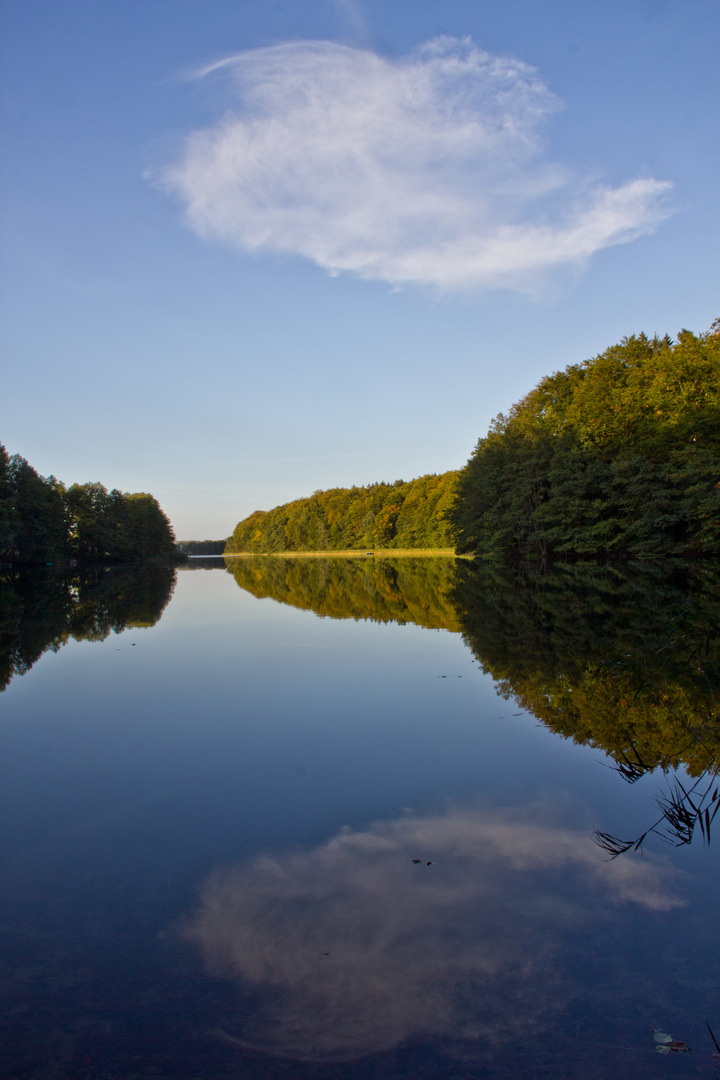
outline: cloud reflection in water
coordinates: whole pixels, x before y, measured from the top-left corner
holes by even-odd
[[[263,859],[213,875],[205,886],[200,909],[185,932],[200,948],[210,973],[236,981],[259,994],[259,1010],[230,1034],[244,1045],[278,1055],[311,1061],[341,1061],[392,1048],[411,1037],[442,1037],[498,1043],[520,1035],[529,1040],[567,999],[557,961],[566,934],[599,921],[609,905],[631,903],[661,913],[685,904],[677,892],[679,874],[653,858],[608,861],[585,834],[511,816],[458,810],[437,816],[377,823],[361,833],[346,829],[316,850]]]

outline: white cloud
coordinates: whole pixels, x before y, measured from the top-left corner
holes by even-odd
[[[549,825],[471,811],[457,811],[443,815],[379,823],[362,833],[346,830],[315,850],[259,860],[212,876],[205,889],[200,909],[185,934],[198,945],[211,972],[241,983],[246,1001],[254,989],[257,1007],[226,1034],[239,1043],[276,1054],[307,1060],[344,1060],[391,1048],[414,1036],[438,1036],[490,1047],[515,1038],[532,1039],[576,991],[563,969],[562,951],[572,955],[589,928],[603,927],[608,906],[631,903],[661,914],[684,904],[675,893],[679,874],[654,857],[608,861],[588,836]]]
[[[231,99],[227,114],[213,126],[189,134],[179,160],[155,173],[157,180],[184,205],[187,222],[202,237],[228,243],[248,252],[276,252],[303,256],[334,274],[345,271],[366,279],[467,290],[507,287],[533,292],[553,269],[583,264],[594,252],[650,232],[667,213],[662,199],[672,185],[649,178],[632,180],[616,188],[587,189],[559,165],[543,160],[540,134],[544,120],[562,105],[531,68],[517,59],[487,54],[468,41],[441,37],[399,61],[336,43],[305,41],[246,51],[201,70],[198,77],[221,73],[227,78]]]

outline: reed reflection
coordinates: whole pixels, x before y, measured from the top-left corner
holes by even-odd
[[[205,885],[199,910],[186,929],[186,936],[197,945],[211,974],[232,980],[255,995],[255,1006],[224,1031],[225,1037],[245,1047],[295,1059],[324,1062],[348,1060],[391,1048],[412,1038],[442,1037],[495,1046],[516,1038],[532,1039],[567,1002],[574,989],[563,976],[563,956],[617,905],[638,906],[648,913],[664,913],[683,905],[680,874],[654,858],[609,862],[585,835],[513,815],[457,810],[438,816],[381,822],[362,832],[346,829],[315,850],[258,859],[244,866],[218,872]]]

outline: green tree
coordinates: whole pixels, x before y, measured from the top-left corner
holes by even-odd
[[[8,561],[12,559],[15,550],[16,540],[19,525],[16,510],[12,479],[10,458],[4,446],[0,443],[0,561]]]
[[[22,456],[14,455],[9,461],[8,480],[12,495],[11,519],[15,521],[15,535],[12,550],[13,561],[26,562],[51,562],[66,555],[68,544],[68,520],[64,485],[54,477],[42,478]]]
[[[100,483],[73,484],[69,490],[53,476],[41,477],[20,454],[9,458],[4,447],[0,445],[0,561],[34,564],[75,557],[86,563],[109,561],[138,561],[150,556],[171,554],[176,550],[172,526],[154,497],[146,493],[124,493],[116,489],[110,492]]]
[[[454,535],[447,516],[454,500],[457,472],[425,476],[407,483],[400,479],[392,484],[380,483],[361,488],[340,488],[316,492],[310,497],[279,506],[268,512],[257,511],[239,523],[227,543],[226,552],[269,553],[308,551],[362,550],[371,547],[394,549],[440,549],[453,547]]]
[[[457,550],[491,558],[513,557],[541,559],[622,553],[660,556],[720,553],[720,323],[703,335],[681,330],[677,342],[640,335],[628,338],[599,356],[547,377],[505,415],[498,416],[459,476],[456,501],[449,517],[457,532]]]
[[[175,539],[171,524],[154,497],[147,493],[134,493],[122,496],[125,506],[127,529],[124,548],[124,552],[130,551],[135,556],[146,557],[174,552]]]
[[[110,492],[100,483],[89,483],[82,485],[75,484],[67,491],[67,501],[72,523],[72,553],[85,562],[108,560],[130,561],[173,552],[175,543],[173,531],[168,520],[154,497],[146,493],[123,493],[116,489]]]
[[[100,482],[90,482],[83,484],[74,484],[67,490],[67,504],[72,523],[71,530],[71,547],[73,554],[81,560],[89,562],[102,560],[112,555],[114,551],[113,518],[113,500],[105,487]]]

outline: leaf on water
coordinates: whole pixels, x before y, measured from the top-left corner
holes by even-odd
[[[657,1043],[656,1050],[660,1053],[666,1054],[676,1052],[686,1052],[690,1051],[689,1045],[681,1041],[673,1039],[671,1035],[659,1029],[651,1029],[654,1041]]]

